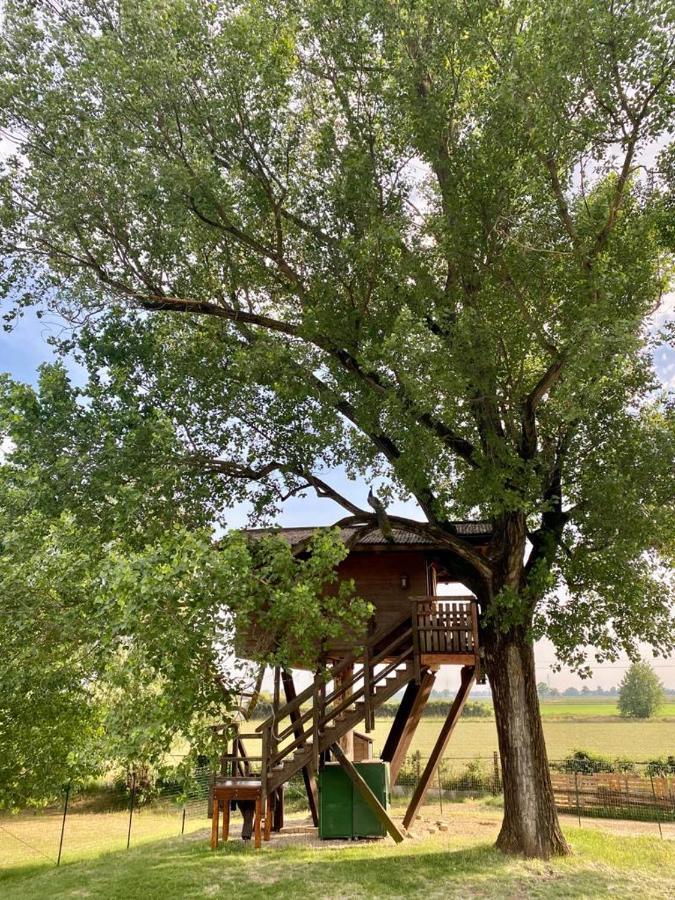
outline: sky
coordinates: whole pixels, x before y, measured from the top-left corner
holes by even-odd
[[[11,332],[0,331],[0,372],[9,372],[14,379],[35,384],[38,366],[55,358],[47,338],[59,333],[61,326],[55,314],[38,320],[33,312],[28,311]],[[619,683],[629,663],[625,657],[615,664],[605,664],[594,668],[593,677],[585,682],[566,669],[556,673],[552,667],[555,663],[555,651],[549,640],[541,640],[536,645],[537,678],[560,690],[573,686],[578,688],[587,683],[593,689],[597,686],[607,689]],[[304,498],[293,498],[284,505],[278,524],[283,526],[330,525],[345,515],[344,510],[333,502],[316,498],[310,493]],[[675,391],[675,351],[663,346],[656,353],[655,362],[659,376],[666,387]],[[333,474],[331,481],[337,489],[363,507],[369,486],[364,483],[350,482],[341,471]],[[645,645],[642,656],[651,661],[658,675],[666,687],[675,689],[675,656],[668,659],[653,659],[650,649]],[[456,688],[458,684],[458,674],[453,667],[443,667],[436,684],[437,689]],[[658,326],[675,317],[675,295],[670,295],[657,314],[654,325]],[[246,525],[247,510],[244,504],[230,511],[229,523],[232,528]],[[413,502],[406,504],[395,504],[389,507],[391,513],[421,518]],[[70,368],[72,380],[80,383],[84,380],[83,374],[71,361]],[[300,677],[297,682],[303,687],[304,678]]]

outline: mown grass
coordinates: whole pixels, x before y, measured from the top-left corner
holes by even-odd
[[[656,719],[641,722],[626,720],[604,721],[566,721],[544,718],[544,729],[549,760],[560,760],[576,749],[583,749],[611,757],[621,757],[640,761],[675,753],[675,723]],[[445,759],[464,759],[491,755],[498,745],[494,720],[474,719],[460,719],[445,753]],[[428,757],[440,730],[442,720],[424,717],[420,722],[410,752],[420,751],[422,757]],[[381,750],[391,725],[391,720],[379,719],[372,734],[376,756]]]
[[[540,862],[504,857],[481,837],[442,834],[396,846],[387,841],[336,848],[327,843],[317,848],[296,846],[280,848],[272,842],[259,853],[237,841],[231,841],[216,853],[209,851],[205,834],[146,845],[127,852],[115,852],[97,859],[49,869],[16,869],[0,876],[0,894],[4,899],[92,897],[110,900],[166,900],[203,897],[270,898],[417,898],[478,897],[577,898],[669,898],[675,895],[675,843],[657,838],[620,838],[589,830],[570,829],[568,835],[575,853],[569,858]]]

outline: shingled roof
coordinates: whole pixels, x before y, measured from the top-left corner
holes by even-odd
[[[245,532],[253,537],[260,535],[275,533],[288,542],[292,547],[306,540],[316,531],[323,526],[304,527],[245,529]],[[453,523],[459,536],[474,537],[489,536],[492,530],[490,523],[477,521],[462,521]],[[393,545],[407,545],[414,544],[436,546],[437,542],[432,539],[404,529],[393,528],[392,533],[394,538]],[[364,545],[380,545],[388,543],[380,530],[376,530],[365,533],[355,546]],[[343,541],[347,542],[354,537],[355,533],[361,530],[362,526],[350,526],[339,529]]]

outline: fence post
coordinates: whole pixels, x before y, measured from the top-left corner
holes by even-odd
[[[135,770],[132,774],[132,787],[130,804],[129,819],[128,827],[127,844],[127,851],[130,846],[130,839],[132,823],[133,812],[135,799],[136,787],[136,775]]]
[[[69,781],[65,788],[64,808],[63,815],[59,846],[57,861],[57,866],[60,866],[64,836],[66,819],[67,814],[69,797],[71,786],[71,782]]]
[[[497,796],[499,792],[500,782],[499,761],[498,752],[493,750],[493,796]]]
[[[650,779],[655,808],[660,837],[663,838],[660,813],[660,809],[658,805],[658,801],[656,796],[654,782],[653,777],[653,773],[650,772]]]
[[[186,815],[186,807],[184,803],[182,811],[181,828],[181,836],[185,835],[184,834],[184,831]]]
[[[575,788],[576,798],[577,814],[579,827],[581,827],[580,808],[579,794],[578,779],[578,772],[575,770],[574,774],[575,778]]]

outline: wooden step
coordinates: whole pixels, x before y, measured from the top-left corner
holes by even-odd
[[[319,747],[322,752],[326,750],[344,734],[356,727],[364,718],[366,704],[364,698],[359,698],[352,707],[346,709],[327,726],[321,734]],[[270,791],[287,781],[304,767],[312,759],[313,753],[312,743],[308,743],[284,761],[281,771],[275,769],[270,772],[268,783]],[[411,661],[407,661],[394,677],[388,677],[378,685],[371,698],[375,709],[379,706],[414,677],[414,667]]]

